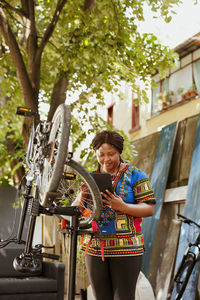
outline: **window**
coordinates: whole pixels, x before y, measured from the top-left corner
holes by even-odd
[[[157,85],[159,86],[153,89],[152,90],[152,114],[154,114],[161,109],[159,101],[160,89],[160,84]]]
[[[134,103],[134,95],[132,92],[132,125],[131,123],[132,127],[130,131],[131,132],[136,130],[140,128],[139,121],[139,104]]]
[[[114,104],[111,104],[107,109],[107,122],[113,124],[113,110]]]
[[[200,60],[199,60],[195,62],[194,62],[193,66],[194,72],[194,79],[196,87],[199,93],[200,91]]]
[[[180,68],[174,69],[170,71],[170,75],[166,78],[161,80],[158,79],[158,73],[153,77],[156,81],[157,85],[152,91],[152,114],[155,114],[159,112],[163,109],[165,109],[174,104],[183,100],[189,99],[193,97],[193,98],[198,96],[200,92],[200,59],[194,60],[192,62],[192,53],[184,58],[180,59],[182,63]]]
[[[174,94],[175,97],[174,102],[179,102],[177,101],[181,100],[181,94],[185,92],[191,87],[193,82],[192,69],[192,64],[190,64],[185,67],[172,74],[169,79],[169,90],[172,90]]]

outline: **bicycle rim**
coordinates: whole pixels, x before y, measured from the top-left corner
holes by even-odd
[[[44,158],[44,165],[42,175],[40,191],[40,204],[45,207],[51,206],[54,199],[54,193],[57,188],[62,175],[67,155],[69,138],[70,133],[71,121],[71,115],[69,106],[65,105],[66,104],[62,104],[58,106],[58,107],[53,117],[52,122],[52,127],[50,133],[48,144],[50,148],[49,154],[48,158]]]
[[[176,280],[174,288],[175,293],[176,297],[175,299],[178,300],[180,300],[184,292],[188,282],[193,269],[195,264],[195,261],[193,257],[189,255],[190,256],[186,257],[185,261],[182,265],[182,266],[179,270],[178,274],[176,276]]]
[[[102,202],[100,193],[98,188],[94,180],[90,174],[78,163],[72,160],[66,162],[64,169],[65,178],[61,178],[59,186],[57,190],[57,201],[61,202],[63,206],[71,206],[74,201],[80,193],[81,189],[80,187],[83,182],[88,185],[89,193],[87,200],[89,197],[90,205],[93,209],[89,211],[87,206],[88,201],[85,201],[85,205],[86,206],[82,205],[81,209],[90,213],[88,215],[84,214],[79,220],[79,228],[86,228],[91,225],[92,220],[98,220],[100,216],[102,206]],[[63,216],[61,217],[68,219],[67,217]]]

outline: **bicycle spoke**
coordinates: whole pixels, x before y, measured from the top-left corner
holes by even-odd
[[[87,191],[87,196],[86,194],[84,200],[82,196],[82,206],[80,207],[82,211],[82,218],[79,219],[80,227],[83,227],[88,224],[94,219],[96,219],[99,217],[101,209],[101,196],[94,180],[88,172],[80,165],[72,160],[65,164],[64,173],[57,190],[57,194],[56,201],[60,202],[64,206],[71,206],[78,197],[80,197],[81,187],[83,183],[87,186],[88,190]]]

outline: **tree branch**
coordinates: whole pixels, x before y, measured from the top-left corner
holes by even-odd
[[[111,0],[112,5],[114,9],[114,11],[116,18],[118,26],[118,32],[120,32],[120,23],[118,17],[117,10],[114,2],[112,1],[114,0]]]
[[[25,104],[26,105],[34,109],[35,111],[36,107],[34,105],[34,94],[29,77],[27,73],[26,67],[23,60],[20,50],[14,35],[9,25],[5,14],[3,10],[0,6],[0,29],[2,33],[7,45],[8,45],[13,62],[14,63],[17,74],[24,98]]]
[[[85,10],[90,9],[94,8],[95,4],[96,6],[96,0],[85,0],[84,3],[83,11],[87,11]]]
[[[55,83],[51,99],[51,103],[50,108],[48,115],[48,121],[50,121],[51,120],[56,109],[60,104],[65,103],[66,97],[66,92],[68,84],[68,78],[66,77],[62,77]]]
[[[37,40],[37,33],[35,19],[35,13],[34,8],[35,10],[35,5],[33,0],[26,0],[25,4],[23,5],[27,5],[28,19],[27,18],[28,36],[27,44],[28,64],[28,70],[32,87],[34,88],[36,95],[38,95],[40,86],[40,75],[41,57],[41,53],[39,56],[37,52],[38,51]]]
[[[51,22],[48,26],[45,32],[39,47],[39,50],[40,56],[45,46],[49,40],[52,34],[59,19],[59,17],[65,4],[67,3],[67,0],[58,0],[58,3],[56,8]]]
[[[28,55],[30,62],[31,65],[34,60],[35,55],[37,48],[37,34],[35,20],[34,3],[34,1],[32,0],[27,0],[28,10],[28,16],[30,23],[29,28],[28,45]]]
[[[17,9],[9,4],[8,2],[4,0],[0,0],[0,6],[3,8],[11,10],[18,14],[19,16],[24,17],[26,16],[24,11],[21,9]]]

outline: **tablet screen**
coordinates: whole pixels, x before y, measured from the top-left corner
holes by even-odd
[[[91,173],[91,175],[94,179],[100,191],[101,192],[105,192],[106,188],[107,189],[112,193],[113,193],[112,178],[110,174],[108,173]]]

